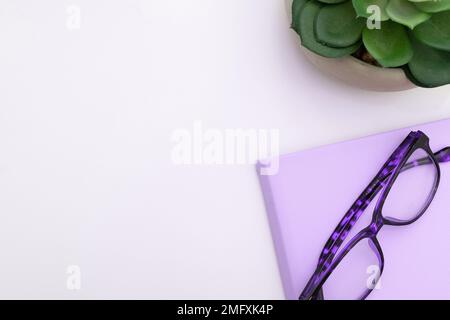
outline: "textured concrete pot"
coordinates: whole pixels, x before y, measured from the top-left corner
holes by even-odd
[[[350,85],[364,89],[374,91],[387,92],[402,91],[417,88],[406,76],[403,70],[377,67],[364,62],[351,56],[337,59],[326,58],[318,55],[300,46],[303,54],[309,61],[321,71],[334,77]],[[287,12],[290,24],[292,17],[291,8],[293,0],[285,0]],[[294,40],[300,45],[300,39],[296,33],[292,30]]]

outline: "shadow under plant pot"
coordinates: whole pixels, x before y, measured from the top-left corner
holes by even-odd
[[[367,63],[352,56],[340,58],[329,58],[323,57],[310,51],[304,47],[301,47],[302,52],[309,62],[323,72],[336,78],[352,86],[367,90],[385,92],[405,91],[410,89],[417,88],[406,76],[403,70],[399,68],[384,68],[375,66]],[[292,22],[292,6],[293,0],[285,0],[289,21]],[[292,30],[293,34],[297,43],[299,42],[297,34]]]

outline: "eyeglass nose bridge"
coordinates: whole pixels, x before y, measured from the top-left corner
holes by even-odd
[[[378,233],[381,229],[383,227],[384,223],[382,218],[380,219],[377,218],[376,221],[371,222],[371,223],[368,228],[370,231],[374,236],[378,234]]]

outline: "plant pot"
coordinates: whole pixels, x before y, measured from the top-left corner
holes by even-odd
[[[301,46],[299,36],[292,29],[292,32],[295,36],[295,40],[301,47],[303,55],[307,58],[307,60],[323,72],[336,78],[352,86],[367,90],[385,92],[405,91],[410,89],[417,88],[406,76],[402,69],[377,67],[366,63],[352,56],[336,59],[326,58],[316,54]],[[294,0],[285,0],[289,23],[292,21],[292,14],[291,7]]]

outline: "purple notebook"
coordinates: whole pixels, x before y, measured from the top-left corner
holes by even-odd
[[[319,254],[329,236],[345,213],[395,149],[412,130],[420,130],[429,136],[431,148],[434,152],[450,145],[450,119],[395,131],[300,152],[284,155],[279,158],[279,169],[277,175],[259,175],[285,293],[287,299],[297,299],[316,266]],[[378,236],[385,258],[385,268],[378,287],[367,299],[450,299],[450,163],[443,163],[441,167],[441,182],[436,196],[429,209],[421,219],[409,226],[399,227],[385,226]],[[361,223],[370,222],[372,210],[365,212],[361,219]],[[341,288],[334,289],[345,290],[344,283]]]

